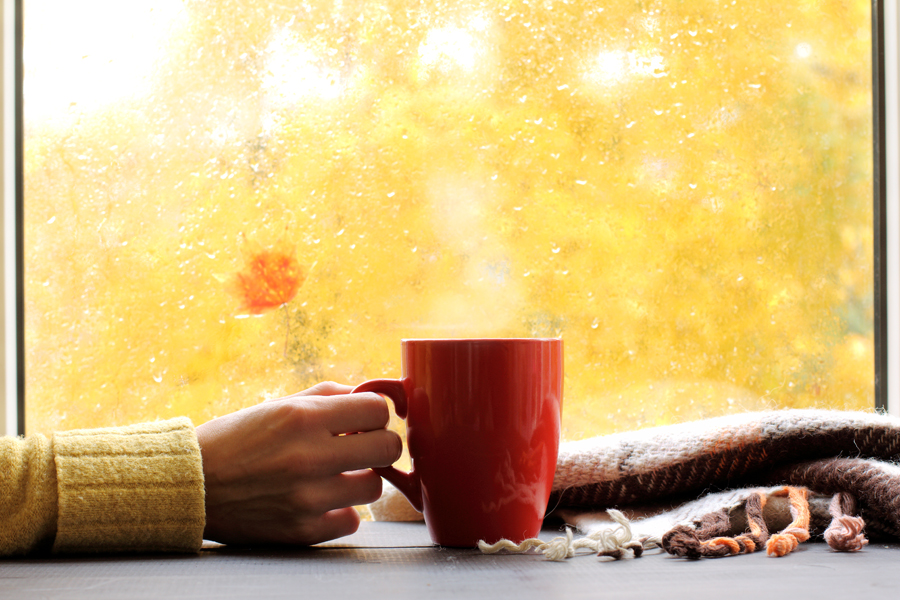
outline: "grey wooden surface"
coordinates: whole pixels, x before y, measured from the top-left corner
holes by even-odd
[[[189,556],[162,555],[25,558],[0,560],[0,599],[178,599],[363,598],[524,598],[662,598],[667,599],[721,597],[730,599],[776,597],[794,600],[810,598],[900,598],[900,545],[872,544],[857,554],[837,554],[821,543],[804,543],[797,552],[782,558],[771,558],[762,553],[727,558],[691,561],[651,552],[638,559],[615,561],[584,555],[556,564],[538,555],[483,555],[478,551],[432,547],[424,525],[364,522],[357,534],[312,549],[248,548],[220,547]],[[551,537],[557,533],[546,530],[541,537]]]

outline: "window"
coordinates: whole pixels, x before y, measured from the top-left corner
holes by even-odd
[[[594,3],[561,0],[457,3],[312,1],[284,6],[235,1],[25,2],[25,277],[27,426],[30,432],[189,414],[196,422],[326,379],[355,383],[371,377],[399,376],[399,340],[405,337],[562,336],[566,342],[565,436],[572,438],[735,411],[780,406],[872,407],[875,402],[872,51],[870,3],[857,1],[820,3],[700,2]]]

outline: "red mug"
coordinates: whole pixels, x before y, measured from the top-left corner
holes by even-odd
[[[503,538],[518,542],[538,535],[545,514],[555,471],[559,444],[563,383],[563,343],[561,339],[411,339],[402,341],[402,379],[376,379],[361,384],[353,392],[374,391],[392,399],[398,416],[406,420],[408,445],[413,467],[409,474],[390,467],[373,469],[398,488],[416,509],[423,513],[431,538],[438,546],[475,547],[480,539],[492,544]]]

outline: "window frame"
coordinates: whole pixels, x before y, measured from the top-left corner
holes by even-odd
[[[900,48],[897,43],[900,30],[900,11],[894,2],[872,0],[873,173],[875,389],[875,409],[900,416],[900,80]],[[25,435],[25,374],[24,287],[24,182],[23,59],[23,0],[0,0],[0,79],[2,86],[0,101],[0,189],[4,207],[0,214],[0,280],[3,284],[0,336],[0,432],[9,435]]]
[[[0,193],[2,197],[2,209],[0,213],[0,280],[3,288],[0,298],[0,391],[0,433],[11,435],[23,435],[25,430],[24,414],[24,309],[22,281],[24,281],[22,200],[24,185],[22,163],[23,138],[22,89],[22,0],[2,0],[0,11],[0,101]]]
[[[896,2],[872,1],[873,28],[873,140],[875,144],[874,161],[874,211],[875,221],[876,351],[875,370],[876,392],[876,407],[900,418],[900,42],[900,11]]]

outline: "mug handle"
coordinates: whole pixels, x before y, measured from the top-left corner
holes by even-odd
[[[423,512],[423,503],[420,479],[414,469],[408,473],[399,470],[392,466],[371,469],[375,472],[386,479],[400,491],[417,511]],[[393,401],[396,413],[401,419],[406,419],[408,412],[408,396],[406,388],[402,380],[394,379],[373,379],[365,382],[355,388],[351,393],[368,392],[378,393],[389,398]]]

